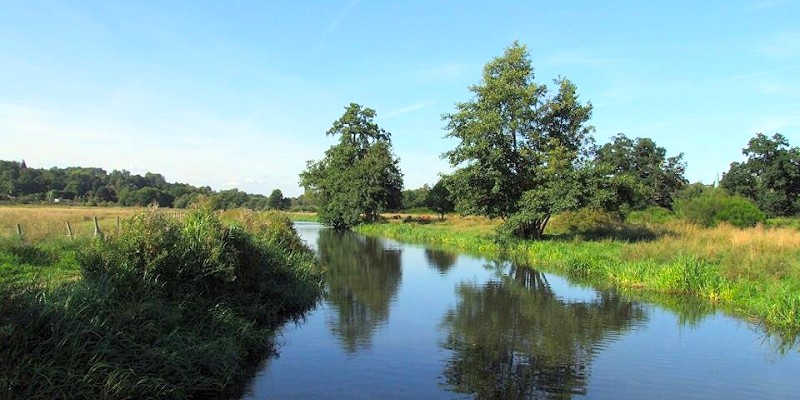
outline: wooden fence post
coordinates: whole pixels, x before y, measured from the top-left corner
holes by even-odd
[[[93,217],[95,229],[94,233],[95,237],[103,238],[103,235],[100,229],[97,217],[95,217],[97,216]]]
[[[121,229],[121,225],[120,218],[119,216],[116,217],[117,227],[117,232],[119,233]]]
[[[23,238],[23,234],[22,229],[20,224],[16,224],[16,228],[18,237],[21,239]]]
[[[67,235],[68,238],[71,239],[73,238],[73,234],[71,226],[69,221],[66,221]]]

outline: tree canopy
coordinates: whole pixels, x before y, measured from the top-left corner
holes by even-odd
[[[729,171],[724,174],[720,183],[721,187],[733,194],[741,195],[754,200],[761,210],[771,217],[797,215],[800,211],[800,149],[796,147],[790,147],[786,137],[776,133],[771,138],[759,133],[748,142],[748,146],[743,149],[743,154],[748,157],[747,161],[731,163]]]
[[[614,201],[605,207],[617,210],[624,208],[631,210],[640,210],[653,206],[671,208],[673,200],[673,193],[681,189],[687,182],[684,176],[686,165],[682,159],[683,153],[667,158],[665,148],[657,146],[651,138],[642,138],[630,139],[621,133],[613,137],[612,141],[598,148],[596,156],[597,164],[607,172],[610,180],[609,185],[614,194]]]
[[[438,214],[440,219],[444,219],[444,214],[453,211],[455,206],[451,199],[451,195],[445,183],[446,177],[444,177],[437,182],[432,189],[429,190],[426,200],[426,206],[430,209]]]
[[[325,157],[318,161],[308,161],[306,170],[300,174],[300,184],[315,197],[319,205],[319,217],[320,221],[337,229],[346,229],[359,223],[362,217],[368,221],[375,221],[382,211],[401,207],[403,182],[398,159],[394,157],[391,147],[390,134],[373,122],[375,111],[352,102],[340,118],[334,122],[327,135],[339,137],[339,143],[332,146],[325,152]]]
[[[547,86],[534,82],[534,71],[527,48],[516,42],[484,67],[482,83],[469,87],[474,96],[470,101],[456,104],[456,112],[444,115],[448,137],[460,140],[456,148],[443,154],[456,169],[448,181],[448,188],[456,202],[456,209],[463,213],[478,214],[506,219],[513,234],[523,237],[540,238],[552,213],[576,208],[585,203],[591,177],[586,173],[591,146],[593,126],[587,125],[592,109],[591,103],[581,104],[576,86],[565,78],[556,79],[557,92],[549,97]]]

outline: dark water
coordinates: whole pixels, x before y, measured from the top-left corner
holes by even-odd
[[[246,399],[492,399],[580,398],[605,399],[800,399],[800,354],[796,348],[783,348],[745,322],[677,300],[667,309],[648,303],[631,301],[615,293],[570,284],[567,280],[522,266],[350,234],[339,234],[315,224],[297,224],[297,230],[329,267],[327,294],[303,323],[286,325],[280,336],[280,357],[267,360],[252,384]]]

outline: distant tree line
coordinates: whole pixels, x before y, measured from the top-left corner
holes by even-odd
[[[209,187],[197,187],[182,183],[168,183],[162,175],[148,172],[143,175],[133,174],[125,170],[115,170],[109,173],[100,168],[79,167],[57,168],[30,168],[25,162],[7,161],[0,160],[0,202],[11,203],[59,203],[95,205],[144,206],[155,204],[161,207],[187,208],[201,200],[214,209],[250,208],[255,210],[301,208],[309,207],[302,197],[296,199],[286,198],[279,189],[275,189],[270,196],[251,194],[235,189],[216,192]]]

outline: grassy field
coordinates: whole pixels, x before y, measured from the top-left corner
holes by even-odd
[[[599,232],[583,235],[567,228],[570,224],[555,218],[548,233],[549,239],[537,242],[498,239],[494,232],[497,222],[479,218],[448,217],[446,221],[438,222],[433,216],[403,223],[403,219],[388,218],[389,223],[365,225],[357,228],[360,233],[420,243],[425,243],[493,257],[507,257],[539,269],[563,274],[582,282],[607,287],[614,287],[633,293],[691,296],[753,321],[762,322],[768,330],[788,338],[800,334],[800,230],[789,228],[763,228],[739,229],[725,225],[712,228],[703,228],[675,220],[656,225],[632,227],[620,224],[599,230],[606,232],[606,239]]]
[[[47,239],[55,239],[66,238],[68,233],[66,226],[69,222],[74,238],[93,236],[95,231],[94,218],[98,219],[100,230],[103,234],[112,235],[118,231],[122,222],[146,210],[145,208],[123,207],[113,207],[41,206],[0,206],[0,238],[5,237],[17,236],[17,225],[21,225],[24,240],[31,242],[37,242]],[[185,210],[159,209],[158,212],[169,214],[183,214]]]
[[[163,210],[14,208],[4,210],[4,227],[22,220],[41,236],[18,238],[15,232],[0,239],[0,398],[52,399],[57,398],[151,399],[236,398],[260,361],[274,350],[274,329],[288,319],[299,318],[320,294],[323,273],[312,254],[302,243],[285,216],[272,213],[191,211],[176,217]],[[62,224],[65,218],[80,221],[99,215],[113,222],[108,235],[100,239],[90,233],[70,239],[48,233],[50,223]],[[116,216],[126,217],[116,231]]]

